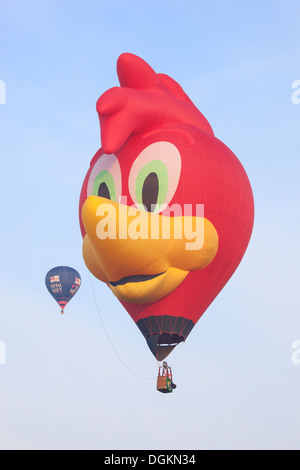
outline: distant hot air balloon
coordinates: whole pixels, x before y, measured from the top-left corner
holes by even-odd
[[[120,85],[105,92],[98,100],[97,107],[100,122],[102,147],[93,157],[82,187],[80,201],[80,221],[83,238],[83,256],[88,269],[101,281],[106,283],[130,315],[142,333],[156,359],[163,360],[177,344],[185,340],[197,322],[228,281],[240,263],[250,240],[254,217],[253,195],[247,175],[241,163],[226,145],[216,138],[209,123],[188,97],[178,83],[166,75],[158,74],[142,59],[132,54],[125,53],[118,58],[117,69]]]
[[[77,292],[81,284],[81,278],[79,273],[74,269],[70,267],[64,266],[60,266],[51,269],[47,274],[45,280],[46,286],[48,290],[53,297],[61,308],[61,313],[64,314],[64,309],[68,303]]]

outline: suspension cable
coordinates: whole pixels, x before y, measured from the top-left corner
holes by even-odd
[[[111,347],[119,360],[127,370],[128,370],[134,375],[145,380],[154,380],[157,378],[151,377],[145,377],[137,373],[130,368],[123,360],[116,349],[107,331],[99,306],[94,288],[92,280],[91,274],[88,270],[92,290],[96,306],[96,309],[98,313],[98,315],[100,319],[105,333]],[[157,360],[157,364],[159,365],[159,363]]]

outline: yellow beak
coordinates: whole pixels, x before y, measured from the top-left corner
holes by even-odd
[[[212,223],[203,217],[184,216],[170,217],[148,212],[114,202],[105,198],[90,195],[84,203],[82,211],[82,218],[86,233],[83,244],[83,257],[88,268],[98,279],[109,284],[110,288],[120,300],[136,303],[143,303],[154,302],[166,296],[179,286],[190,271],[202,269],[211,263],[217,252],[218,246],[218,234]]]

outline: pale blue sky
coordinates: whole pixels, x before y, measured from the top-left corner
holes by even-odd
[[[213,0],[91,1],[44,1],[0,0],[0,79],[6,83],[6,105],[0,104],[1,205],[0,340],[6,344],[7,364],[0,366],[1,395],[0,406],[0,449],[175,449],[300,448],[300,367],[291,362],[293,340],[300,339],[300,318],[299,297],[300,105],[292,104],[292,81],[300,79],[299,1],[270,0]],[[233,277],[193,330],[186,343],[176,348],[170,357],[177,389],[171,396],[155,392],[156,363],[138,329],[105,285],[91,279],[82,259],[78,214],[78,203],[81,186],[91,158],[100,146],[100,131],[95,106],[98,97],[108,88],[117,85],[116,60],[123,51],[141,55],[157,72],[168,74],[178,81],[210,122],[215,133],[238,157],[248,173],[254,192],[256,212],[253,236],[245,258]],[[62,317],[44,285],[44,276],[51,267],[62,264],[73,266],[82,274],[82,287]],[[97,311],[91,283],[95,290],[105,329]]]

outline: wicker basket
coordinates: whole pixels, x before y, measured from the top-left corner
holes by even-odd
[[[169,377],[165,376],[158,376],[157,383],[157,390],[163,393],[171,393],[173,390],[172,382]]]

